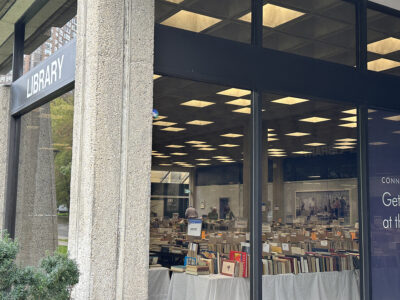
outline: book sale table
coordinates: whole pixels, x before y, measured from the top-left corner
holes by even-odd
[[[359,288],[359,271],[326,272],[294,274],[272,275],[264,275],[262,279],[263,296],[263,300],[318,300],[322,299],[327,300],[355,300],[360,299]],[[173,273],[168,293],[168,300],[240,300],[249,299],[250,291],[250,283],[248,278],[234,278],[222,275],[212,275],[194,276],[183,273]]]
[[[169,268],[160,267],[158,268],[153,268],[149,269],[149,281],[148,279],[149,285],[149,300],[163,300],[167,299],[170,283]]]

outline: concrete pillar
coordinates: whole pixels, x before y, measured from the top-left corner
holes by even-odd
[[[5,225],[5,212],[6,194],[8,163],[9,130],[10,120],[10,86],[0,85],[0,230],[3,230]]]
[[[57,224],[55,180],[54,169],[54,154],[52,146],[52,138],[50,112],[50,104],[47,104],[23,116],[21,122],[21,132],[18,186],[15,235],[20,245],[20,251],[17,258],[20,263],[24,265],[37,265],[41,258],[45,257],[46,252],[55,252],[58,243]]]
[[[189,207],[191,204],[194,208],[195,207],[196,201],[196,168],[191,168],[189,172],[189,188],[190,192],[189,197]],[[196,207],[197,210],[199,210],[199,207]]]
[[[278,158],[279,159],[274,159],[273,164],[273,208],[272,206],[273,212],[273,220],[276,222],[284,222],[284,201],[283,194],[284,190],[283,171],[283,160]]]
[[[148,267],[150,203],[150,183],[152,136],[153,73],[154,25],[154,0],[137,0],[125,1],[103,0],[78,0],[77,63],[75,89],[74,124],[69,241],[69,250],[71,257],[77,261],[81,274],[79,283],[74,289],[72,295],[73,299],[148,299]]]

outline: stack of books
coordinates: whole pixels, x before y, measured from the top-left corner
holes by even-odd
[[[195,266],[190,265],[186,266],[186,274],[195,275],[208,275],[210,274],[208,266],[201,266],[197,265]]]

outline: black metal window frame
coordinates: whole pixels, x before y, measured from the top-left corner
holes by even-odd
[[[251,0],[252,7],[251,44],[245,44],[155,24],[154,72],[162,75],[248,89],[252,90],[251,139],[252,148],[251,171],[251,274],[250,294],[252,300],[261,299],[262,294],[261,277],[261,203],[262,194],[261,185],[261,143],[262,135],[261,100],[263,91],[287,93],[301,97],[320,98],[355,105],[358,111],[358,142],[359,202],[361,269],[361,300],[371,300],[369,237],[368,178],[367,168],[368,150],[367,113],[368,107],[389,110],[400,111],[400,101],[395,100],[400,90],[400,77],[367,71],[367,8],[400,17],[400,11],[364,0],[343,0],[354,4],[356,13],[356,50],[357,64],[355,68],[347,66],[264,48],[262,46],[262,12],[263,0]],[[13,238],[15,234],[15,224],[18,178],[19,150],[21,126],[21,114],[11,117],[8,175],[6,201],[6,216],[5,225]],[[14,26],[13,81],[17,80],[23,74],[23,60],[25,23],[23,19]],[[289,69],[293,72],[281,72]]]

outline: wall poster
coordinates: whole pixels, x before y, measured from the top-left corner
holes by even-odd
[[[350,215],[350,195],[349,190],[339,190],[337,191],[312,191],[296,192],[295,198],[296,200],[296,218],[303,217],[305,222],[310,221],[316,221],[316,222],[329,224],[332,220],[344,220],[344,223],[348,223]]]

